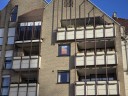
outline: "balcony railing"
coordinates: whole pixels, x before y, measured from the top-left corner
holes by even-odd
[[[57,41],[70,40],[74,40],[76,36],[76,39],[84,39],[84,34],[85,32],[86,34],[85,35],[86,37],[85,38],[88,39],[98,38],[109,37],[114,37],[115,36],[114,27],[113,25],[106,25],[105,27],[101,26],[97,26],[94,30],[94,27],[92,26],[87,26],[85,31],[84,28],[84,27],[77,28],[75,32],[75,28],[67,28],[67,30],[64,28],[58,28],[57,35]],[[75,33],[76,31],[76,35]],[[94,33],[95,31],[95,35]]]
[[[34,69],[32,68],[36,69],[34,68],[40,68],[41,62],[41,57],[37,56],[30,56],[32,57],[26,56],[22,56],[24,57],[14,57],[13,62],[12,69],[18,69],[16,70],[21,69],[25,69],[29,68]]]
[[[108,52],[105,56],[104,52],[97,52],[97,54],[95,57],[93,52],[88,52],[90,53],[87,53],[86,58],[83,53],[82,55],[82,53],[78,55],[78,53],[75,59],[76,61],[76,66],[82,66],[86,65],[87,66],[91,66],[96,64],[97,65],[105,65],[105,64],[109,65],[113,65],[117,64],[117,61],[116,54],[112,53],[114,52]],[[96,62],[95,60],[96,57]]]
[[[27,84],[11,84],[10,87],[9,96],[38,96],[39,90],[39,84],[34,83],[31,83]]]
[[[88,81],[86,85],[85,86],[85,82],[76,82],[75,89],[75,96],[84,96],[86,92],[86,95],[94,96],[95,95],[101,95],[99,96],[104,95],[112,95],[117,96],[118,94],[118,85],[117,81],[108,81],[108,83],[105,82],[107,81],[98,81],[96,85],[95,81]]]

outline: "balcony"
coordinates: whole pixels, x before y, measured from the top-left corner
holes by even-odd
[[[107,52],[106,56],[104,51],[97,51],[96,55],[95,57],[94,52],[87,52],[86,56],[85,58],[84,53],[77,53],[77,55],[75,59],[76,61],[76,65],[77,67],[84,66],[86,63],[86,66],[94,66],[96,64],[98,66],[102,65],[102,66],[107,64],[108,66],[111,65],[116,65],[117,64],[117,60],[116,55],[114,51],[107,51]],[[95,63],[95,59],[96,57],[96,61]]]
[[[103,25],[99,25],[101,26],[96,26],[96,28],[95,28],[92,26],[87,26],[85,31],[84,28],[85,27],[77,27],[75,31],[75,28],[74,27],[72,28],[66,28],[68,29],[64,28],[58,28],[57,33],[57,41],[73,40],[75,39],[75,37],[79,40],[84,39],[84,37],[85,37],[87,39],[102,38],[107,37],[105,38],[110,38],[115,36],[114,27],[113,25],[105,25],[103,28]],[[85,36],[84,33],[86,33]],[[95,31],[95,35],[94,33]],[[76,32],[76,35],[75,33]]]
[[[14,57],[13,62],[12,69],[16,70],[20,70],[20,69],[24,70],[29,68],[32,69],[36,69],[40,68],[41,64],[41,57],[37,56],[30,56],[32,57],[26,56],[22,56],[24,57]]]
[[[9,96],[38,96],[39,92],[39,84],[34,83],[31,83],[27,84],[10,84],[10,87]]]
[[[40,40],[41,25],[41,21],[36,21],[38,22],[25,22],[19,23],[18,30],[16,37],[16,41],[15,42],[16,44],[23,43],[27,43],[31,42],[35,43],[38,42],[42,42],[41,38]]]
[[[96,81],[88,81],[85,86],[85,82],[76,82],[75,89],[75,96],[81,96],[85,95],[86,92],[86,95],[90,96],[97,95],[103,96],[104,95],[112,95],[117,96],[118,94],[118,85],[117,81],[108,81],[108,83],[105,82],[107,81],[97,81],[97,83],[94,82]],[[86,91],[85,89],[86,87]]]

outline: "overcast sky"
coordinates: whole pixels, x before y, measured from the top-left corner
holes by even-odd
[[[123,18],[127,18],[128,20],[128,0],[91,0],[91,1],[106,13],[110,16],[112,16],[113,12],[117,12],[117,16]],[[0,0],[0,10],[1,10],[5,7],[9,0]],[[49,2],[52,0],[47,0]]]

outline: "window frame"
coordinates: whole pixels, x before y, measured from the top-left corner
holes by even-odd
[[[73,7],[73,0],[64,0],[64,7]]]
[[[16,5],[12,8],[10,16],[10,22],[16,22],[17,20],[18,7],[18,5]],[[16,16],[14,20],[14,14]],[[16,13],[15,11],[16,9]]]
[[[2,96],[6,96],[5,93],[3,95],[3,89],[7,89],[8,93],[7,94],[6,92],[7,96],[9,95],[9,91],[11,80],[11,79],[10,75],[6,75],[8,74],[2,76],[2,84],[1,89],[2,93],[1,91]],[[7,86],[3,85],[3,82],[4,78],[9,78],[9,85]]]
[[[5,69],[7,70],[12,69],[13,62],[13,58],[11,57],[5,57],[4,68]],[[10,62],[8,64],[10,63],[10,67],[7,68],[7,64],[6,62],[8,61],[12,61]],[[8,58],[10,59],[7,59]]]
[[[69,44],[58,44],[58,57],[64,57],[72,55],[71,54],[71,45]],[[69,51],[68,49],[66,50],[70,52],[68,53],[67,51],[67,54],[62,55],[61,50],[62,50],[61,47],[63,46],[68,46],[69,47]]]
[[[70,71],[68,70],[58,70],[57,73],[57,84],[70,84]],[[66,82],[60,82],[59,79],[59,74],[62,73],[68,73],[68,81]]]

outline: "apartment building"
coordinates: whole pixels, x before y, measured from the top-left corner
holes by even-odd
[[[11,0],[8,4],[0,13],[0,73],[1,91],[0,95],[3,96],[62,96],[128,96],[128,86],[127,82],[128,78],[127,69],[127,46],[126,39],[125,28],[113,19],[106,14],[89,0],[52,0],[50,4],[48,4],[42,0]]]

